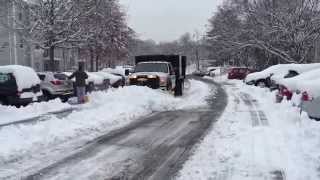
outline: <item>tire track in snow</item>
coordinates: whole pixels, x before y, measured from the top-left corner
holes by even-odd
[[[263,111],[259,109],[259,103],[248,94],[240,91],[239,95],[242,101],[248,106],[250,115],[251,116],[252,124],[253,127],[257,127],[261,126],[264,127],[269,126],[269,123],[266,115]],[[266,175],[261,175],[262,179],[267,180],[284,180],[286,179],[285,172],[282,170],[275,170],[270,172]],[[267,135],[265,135],[264,143],[266,148],[265,151],[264,155],[265,161],[271,162],[270,161],[270,157],[268,153],[269,152],[270,144],[269,140]],[[253,162],[255,158],[254,159],[255,141],[255,137],[252,137],[252,146],[253,144],[252,151],[252,167],[254,167],[254,166]]]

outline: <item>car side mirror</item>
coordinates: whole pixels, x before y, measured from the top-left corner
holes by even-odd
[[[125,76],[129,76],[130,72],[129,69],[125,69]]]

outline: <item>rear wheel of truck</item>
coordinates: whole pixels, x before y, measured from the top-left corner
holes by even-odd
[[[44,101],[48,101],[52,99],[52,95],[48,92],[49,91],[43,90],[42,94],[43,92],[43,99]]]

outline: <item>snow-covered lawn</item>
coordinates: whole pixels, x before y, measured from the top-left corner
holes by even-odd
[[[201,143],[195,148],[194,155],[186,163],[176,179],[185,180],[195,180],[199,179],[226,180],[280,180],[284,179],[291,180],[315,180],[320,179],[320,122],[309,119],[305,113],[300,114],[299,109],[292,106],[290,102],[284,102],[281,104],[274,103],[275,94],[265,89],[245,85],[240,81],[229,81],[224,77],[219,77],[218,82],[226,82],[224,86],[228,94],[228,104],[224,113],[217,123],[214,124],[211,130]]]
[[[0,129],[0,167],[15,159],[25,158],[29,156],[40,156],[44,150],[52,148],[58,150],[59,144],[86,136],[86,141],[89,141],[112,130],[122,127],[139,118],[154,112],[180,109],[193,108],[206,105],[205,99],[210,93],[208,85],[202,82],[194,80],[190,80],[187,86],[184,97],[176,98],[164,91],[158,90],[153,90],[146,87],[139,87],[133,86],[111,90],[107,92],[96,92],[91,94],[89,103],[77,107],[78,110],[73,112],[65,117],[60,117],[53,115],[47,120],[38,122],[34,124],[24,124],[7,126]],[[4,116],[10,119],[10,114],[16,114],[14,119],[21,117],[36,115],[40,112],[44,112],[53,107],[57,107],[61,108],[70,106],[57,101],[52,102],[37,104],[20,109],[0,106],[0,111],[4,112],[6,111],[11,112]],[[20,170],[13,166],[4,170],[0,170],[0,177],[6,176],[12,172],[17,171],[18,172],[27,167],[20,166]],[[32,164],[32,162],[28,162],[28,165]]]

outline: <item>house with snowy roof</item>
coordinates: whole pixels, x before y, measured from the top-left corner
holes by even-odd
[[[27,6],[33,1],[25,1],[25,7],[17,6],[13,1],[7,0],[0,0],[0,66],[3,65],[15,64],[20,65],[29,66],[33,68],[37,71],[45,71],[49,69],[49,60],[47,51],[44,50],[33,44],[29,41],[25,40],[25,36],[23,29],[19,29],[19,26],[31,23]],[[77,64],[78,54],[78,49],[70,49],[56,48],[55,53],[55,63],[56,69],[63,71],[70,69]]]

